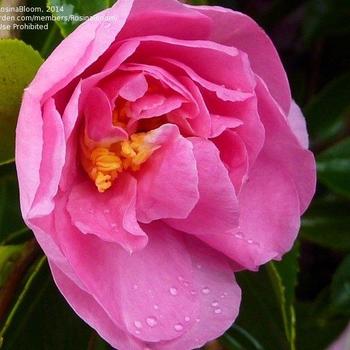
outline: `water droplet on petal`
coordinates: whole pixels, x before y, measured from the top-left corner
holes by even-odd
[[[202,265],[201,264],[197,264],[197,268],[200,269],[202,269]]]
[[[160,309],[158,308],[160,307],[156,304],[152,307],[156,310]]]
[[[205,286],[202,290],[202,293],[205,294],[209,294],[210,293],[210,289],[206,287]]]
[[[191,295],[196,295],[196,291],[192,290],[190,292]]]
[[[179,332],[183,330],[183,325],[180,323],[179,323],[175,325],[174,328],[175,330]]]
[[[183,319],[187,322],[191,321],[190,320],[190,317],[188,316],[187,316]]]
[[[138,285],[136,284],[134,284],[133,287],[134,290],[137,290],[138,289]]]
[[[243,238],[243,236],[241,232],[238,232],[234,234],[236,238],[241,239]]]
[[[213,301],[211,305],[214,307],[218,306],[220,304],[216,301]]]
[[[147,326],[154,327],[157,325],[157,321],[156,318],[152,317],[148,317],[146,320],[146,323],[149,325]]]
[[[114,228],[118,225],[115,223],[111,223],[111,227]]]
[[[200,322],[200,318],[196,318],[196,321],[197,323]]]
[[[187,287],[189,286],[189,283],[185,281],[183,284],[186,288]]]
[[[178,279],[180,282],[184,280],[185,279],[181,276],[178,276]]]
[[[219,314],[223,311],[219,308],[218,308],[214,310],[215,315],[216,314]]]
[[[105,209],[102,211],[106,214],[109,214],[110,212],[110,210],[109,209]]]
[[[249,239],[246,241],[250,244],[252,244],[254,241],[250,239]]]
[[[171,295],[176,296],[178,293],[177,289],[175,287],[171,287],[169,290]]]
[[[135,331],[136,334],[140,334],[141,333],[140,330],[135,330]]]
[[[139,321],[134,321],[134,326],[139,329],[143,328],[142,327],[142,323]]]

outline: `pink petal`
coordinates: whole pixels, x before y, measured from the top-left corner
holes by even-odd
[[[82,233],[89,234],[94,234],[103,240],[120,244],[125,249],[130,252],[144,248],[148,240],[146,235],[137,223],[135,210],[136,196],[136,180],[128,174],[123,174],[117,178],[111,189],[103,193],[99,193],[92,182],[88,180],[79,184],[74,186],[68,200],[67,209],[71,217],[73,223]]]
[[[107,97],[100,88],[92,88],[89,92],[84,108],[84,112],[86,119],[86,130],[88,137],[94,141],[110,143],[128,139],[128,135],[126,131],[119,127],[113,126],[113,119],[111,106]]]
[[[316,182],[316,167],[313,154],[309,151],[301,147],[300,143],[290,128],[286,119],[278,105],[274,101],[263,82],[260,80],[257,86],[258,106],[260,115],[266,131],[266,141],[265,146],[266,154],[283,168],[286,173],[291,177],[295,184],[299,197],[301,214],[305,211],[309,204],[315,192]]]
[[[175,340],[156,345],[154,350],[192,349],[199,348],[209,341],[215,339],[221,335],[232,325],[238,314],[241,296],[241,292],[235,281],[232,270],[228,262],[222,255],[217,253],[192,237],[186,236],[186,247],[191,256],[193,269],[193,283],[194,287],[192,291],[198,298],[200,304],[195,321],[185,334]],[[182,322],[186,325],[187,318]]]
[[[162,66],[165,63],[179,68],[185,72],[191,79],[199,84],[204,88],[208,90],[216,93],[217,97],[225,101],[229,101],[234,102],[239,101],[243,101],[252,96],[252,92],[242,92],[242,87],[234,88],[228,88],[221,84],[215,83],[211,81],[200,76],[196,71],[180,61],[174,59],[168,58],[156,57]],[[250,90],[252,89],[253,82],[251,80],[251,71],[245,77],[241,77],[241,79],[250,81],[244,85],[241,81],[239,85],[236,81],[230,85],[244,86],[245,89]],[[232,62],[229,64],[232,66],[238,63]],[[232,73],[232,77],[236,77],[234,73]]]
[[[294,100],[293,100],[291,104],[290,110],[287,119],[289,125],[294,134],[297,138],[302,147],[306,149],[309,147],[309,139],[306,127],[306,122],[301,110]]]
[[[61,244],[68,259],[75,272],[84,285],[86,289],[96,300],[115,324],[121,329],[145,341],[158,341],[174,339],[180,335],[174,326],[183,320],[186,315],[197,308],[196,298],[190,292],[192,285],[192,278],[191,259],[182,240],[173,235],[164,225],[158,224],[147,225],[146,231],[149,237],[149,243],[143,250],[130,254],[115,244],[106,242],[93,235],[83,235],[70,226],[69,222],[61,221],[57,221]],[[181,276],[190,283],[186,287],[179,280],[177,276]],[[184,331],[190,327],[190,323],[184,326]],[[178,307],[179,303],[182,307]]]
[[[205,40],[199,40],[195,41],[187,40],[181,40],[154,35],[139,37],[141,43],[137,51],[134,56],[135,61],[154,64],[153,60],[153,58],[166,62],[179,67],[187,72],[193,80],[198,80],[203,84],[214,87],[221,86],[218,91],[223,93],[222,98],[231,99],[229,94],[230,90],[236,90],[248,93],[252,92],[255,84],[254,77],[249,64],[246,54],[240,52],[233,47],[226,46]],[[197,60],[200,54],[201,60]],[[211,65],[206,63],[211,61]]]
[[[131,15],[123,29],[118,36],[119,41],[131,37],[135,37],[141,35],[152,35],[156,34],[169,37],[181,38],[187,40],[189,39],[194,40],[207,38],[211,28],[212,21],[206,16],[193,9],[189,9],[179,2],[174,0],[151,0],[147,1],[141,0],[136,0],[133,5]],[[187,28],[191,28],[190,32]]]
[[[241,13],[219,7],[207,6],[196,6],[195,9],[212,19],[214,23],[209,40],[213,40],[224,45],[233,46],[247,53],[249,58],[250,63],[254,72],[258,74],[266,83],[270,92],[285,112],[288,113],[291,102],[291,95],[288,80],[283,66],[276,50],[270,39],[259,25],[249,17]]]
[[[24,94],[16,131],[16,162],[17,174],[20,187],[20,197],[21,209],[24,220],[26,219],[33,202],[40,183],[40,166],[42,158],[43,138],[43,124],[41,112],[41,106],[38,98],[33,96],[27,89]],[[30,164],[31,170],[29,173],[28,169],[28,164]]]
[[[65,138],[61,116],[57,111],[53,99],[49,99],[45,104],[43,108],[43,150],[40,168],[40,183],[38,187],[33,205],[29,213],[29,217],[43,216],[49,214],[54,208],[54,198],[57,193],[60,180],[61,174],[65,160]]]
[[[195,138],[191,138],[198,171],[198,175],[199,183],[198,187],[199,191],[199,200],[197,204],[186,218],[179,220],[169,219],[167,223],[178,230],[197,235],[214,235],[227,232],[232,230],[238,225],[238,204],[234,188],[229,177],[227,170],[224,166],[220,158],[219,151],[211,141]]]
[[[114,347],[121,350],[128,349],[143,350],[143,345],[133,337],[119,328],[110,318],[103,309],[93,297],[85,291],[79,287],[52,262],[50,262],[50,267],[56,284],[67,301],[75,312],[87,323],[95,330],[98,332],[101,337]]]
[[[45,97],[51,96],[62,88],[68,85],[74,78],[78,76],[104,53],[114,40],[116,36],[123,27],[126,21],[132,7],[134,1],[122,0],[116,3],[113,7],[97,14],[82,24],[64,40],[60,44],[40,68],[35,78],[29,87],[33,94],[39,97],[45,95]],[[104,18],[104,21],[96,20],[95,17]]]
[[[132,75],[127,82],[123,85],[119,91],[119,95],[123,98],[129,101],[135,101],[143,96],[144,96],[148,89],[148,84],[146,79],[143,74],[135,74],[137,75]]]
[[[242,185],[246,181],[248,172],[249,166],[248,156],[246,148],[240,136],[235,132],[231,130],[227,130],[214,140],[215,145],[216,145],[220,152],[220,158],[227,168],[229,173],[230,178],[234,186],[237,194],[239,193]]]
[[[226,129],[236,128],[244,123],[240,119],[233,117],[224,116],[213,114],[211,114],[211,126],[212,124],[211,133],[210,137],[214,138],[218,136],[223,133]]]
[[[299,201],[293,181],[280,167],[278,163],[274,162],[265,155],[261,154],[250,172],[249,179],[243,186],[239,195],[240,215],[238,228],[230,232],[218,232],[214,235],[198,235],[197,237],[219,251],[225,254],[244,268],[255,270],[261,265],[274,258],[278,258],[291,248],[298,232],[300,224]]]
[[[152,132],[146,141],[155,147],[159,147],[145,163],[137,175],[138,184],[137,201],[137,217],[139,221],[146,223],[163,218],[186,218],[190,212],[198,201],[198,182],[196,164],[192,149],[193,148],[191,142],[181,136],[178,129],[175,125],[166,124]]]
[[[249,160],[249,166],[253,165],[263,146],[265,137],[265,133],[264,128],[257,110],[257,100],[256,95],[250,98],[239,102],[223,101],[214,94],[203,89],[202,93],[210,112],[214,114],[222,116],[226,118],[234,118],[235,121],[239,119],[242,123],[235,131],[242,139],[246,147]]]

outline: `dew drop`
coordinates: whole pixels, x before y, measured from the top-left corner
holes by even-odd
[[[183,325],[180,323],[179,323],[175,325],[174,328],[175,330],[179,332],[183,330]]]
[[[177,289],[175,287],[171,287],[169,290],[171,295],[176,296],[178,293]]]
[[[158,308],[160,307],[156,304],[152,307],[156,310],[160,309]]]
[[[139,329],[143,328],[142,327],[142,323],[139,321],[134,321],[134,326]]]
[[[105,209],[102,211],[106,214],[109,214],[110,212],[110,210],[109,209]]]
[[[185,281],[183,284],[186,288],[187,287],[189,286],[189,283]]]
[[[214,310],[215,315],[216,314],[219,314],[223,311],[219,308],[218,308]]]
[[[191,295],[196,295],[196,291],[192,290],[190,292]]]
[[[111,227],[114,228],[118,225],[115,223],[111,223]]]
[[[250,244],[254,243],[253,242],[253,240],[249,239],[246,241]]]
[[[140,330],[135,330],[135,331],[136,334],[140,334],[141,333]]]
[[[187,322],[191,321],[190,320],[190,317],[188,316],[187,316],[183,319]]]
[[[178,276],[178,279],[180,282],[184,280],[185,279],[181,276]]]
[[[196,318],[196,322],[199,323],[200,322],[200,318]]]
[[[214,307],[218,306],[220,304],[216,301],[213,301],[211,305]]]
[[[202,293],[205,294],[209,294],[210,293],[210,289],[206,287],[205,286],[202,290]]]
[[[146,324],[147,323],[149,327],[154,327],[157,325],[157,321],[156,318],[152,317],[148,317],[146,320]]]
[[[239,239],[242,239],[243,237],[242,233],[238,232],[236,234],[235,232],[235,237]]]

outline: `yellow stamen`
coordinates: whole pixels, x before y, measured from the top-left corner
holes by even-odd
[[[155,149],[145,141],[146,133],[135,133],[127,140],[111,144],[108,146],[94,146],[94,143],[85,138],[82,144],[82,157],[83,155],[82,165],[89,176],[94,182],[99,192],[104,192],[112,186],[113,182],[122,171],[130,170],[133,171],[138,171],[143,163],[145,163]]]

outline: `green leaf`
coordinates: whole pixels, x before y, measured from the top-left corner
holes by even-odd
[[[42,59],[39,54],[23,42],[18,40],[2,39],[0,42],[0,136],[0,165],[10,161],[14,158],[14,150],[15,128],[23,91],[33,78],[36,72],[42,63]]]
[[[0,246],[0,289],[2,288],[10,273],[12,269],[14,263],[19,256],[23,247],[23,245],[9,245],[5,246]]]
[[[305,42],[309,43],[315,40],[329,36],[341,35],[350,33],[350,25],[349,21],[350,9],[350,2],[347,0],[308,0],[307,5],[304,23],[303,34]]]
[[[25,225],[22,219],[20,210],[19,199],[19,194],[17,181],[16,172],[14,164],[10,164],[1,167],[0,174],[0,243],[5,241],[11,234],[24,229]]]
[[[43,26],[48,27],[48,29],[42,30],[35,30],[28,28],[21,31],[21,36],[22,40],[29,44],[40,53],[42,57],[47,57],[53,50],[63,39],[59,29],[55,22],[51,20],[52,13],[46,8],[47,0],[26,0],[26,6],[32,8],[41,8],[41,15],[29,17],[27,21],[23,23],[26,24],[39,25]]]
[[[274,277],[270,279],[276,281],[275,286],[276,295],[280,299],[280,303],[286,334],[289,341],[292,345],[292,349],[294,347],[296,334],[295,333],[295,313],[294,308],[295,290],[297,283],[299,268],[298,260],[299,256],[299,243],[297,242],[292,250],[283,257],[282,261],[278,262],[271,262],[268,266],[270,274]]]
[[[254,339],[266,349],[295,349],[295,322],[293,305],[294,293],[294,289],[296,281],[297,267],[297,247],[286,258],[284,262],[272,262],[261,268],[260,272],[255,273],[251,272],[242,272],[237,274],[238,282],[242,289],[243,293],[242,303],[240,313],[236,324],[243,329],[249,332]]]
[[[54,16],[61,18],[56,21],[57,24],[60,29],[63,36],[64,37],[68,36],[76,27],[89,17],[109,7],[111,2],[108,0],[96,0],[92,1],[80,0],[48,0],[48,5]]]
[[[343,195],[350,196],[350,137],[349,137],[323,152],[319,156],[317,160],[317,167],[319,180],[326,185],[333,191]]]
[[[338,337],[344,329],[348,322],[348,318],[333,317],[331,318],[323,311],[328,308],[328,297],[326,294],[324,300],[317,300],[316,306],[315,303],[304,302],[296,304],[297,326],[297,350],[317,350],[324,349]]]
[[[2,328],[0,328],[0,340],[2,337],[2,345],[1,350],[44,350],[48,349],[52,350],[103,349],[110,349],[110,347],[97,337],[96,333],[79,318],[68,305],[54,284],[45,258],[41,258],[34,268],[31,272],[19,295],[18,299]]]
[[[350,111],[350,72],[349,72],[333,80],[329,83],[316,95],[312,99],[304,109],[308,124],[308,130],[310,134],[312,142],[316,144],[322,142],[330,141],[344,129],[347,121],[346,117]]]
[[[339,314],[350,315],[350,255],[348,255],[343,261],[338,268],[336,272],[333,277],[333,280],[331,286],[331,298],[330,307],[335,313]]]
[[[301,235],[302,238],[324,247],[334,249],[340,251],[350,251],[350,205],[349,201],[332,196],[327,197],[314,200],[310,208],[302,218]]]

